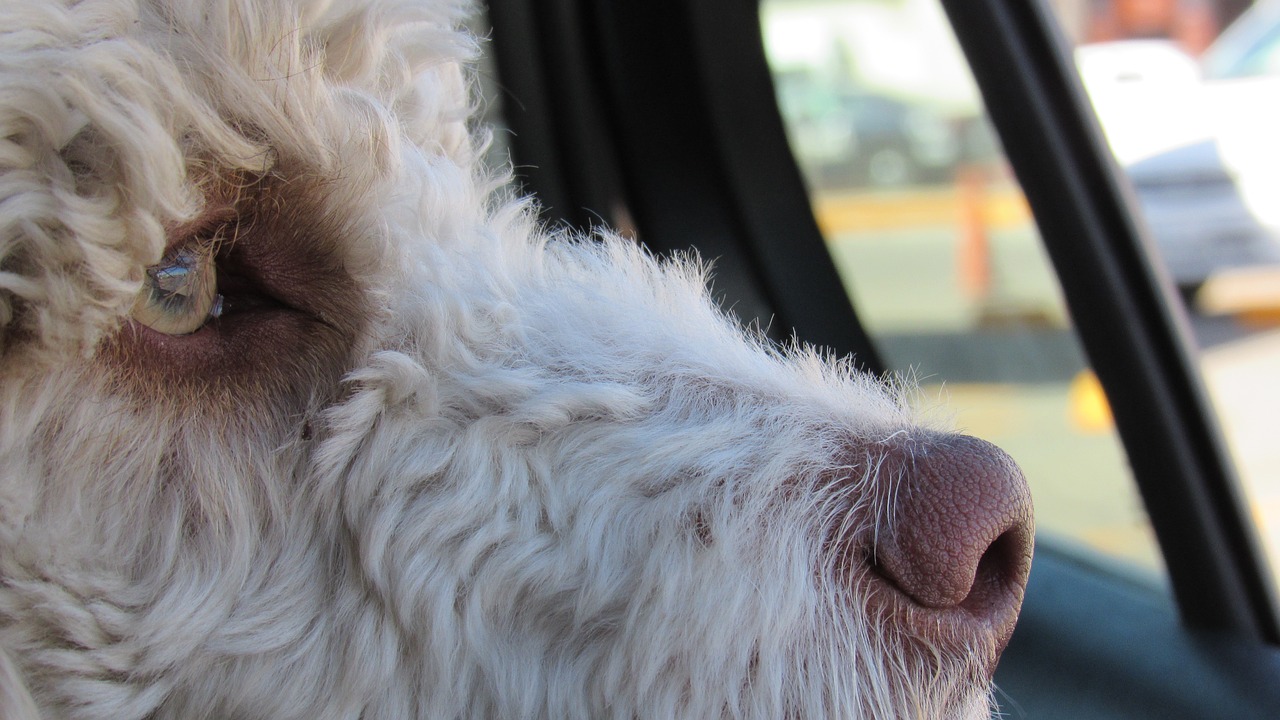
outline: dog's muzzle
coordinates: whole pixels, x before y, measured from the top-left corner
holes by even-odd
[[[1030,491],[1023,475],[1009,455],[990,443],[969,436],[914,432],[863,448],[875,475],[878,511],[869,533],[846,531],[833,537],[843,576],[862,586],[869,603],[905,636],[934,647],[960,645],[985,655],[988,673],[1009,639],[1020,609],[1031,563],[1034,531]]]

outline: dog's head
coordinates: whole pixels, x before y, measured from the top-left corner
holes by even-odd
[[[8,718],[37,710],[68,717],[948,717],[986,714],[989,677],[1016,617],[1030,560],[1031,522],[1026,486],[1008,457],[983,442],[920,428],[896,391],[804,349],[777,350],[741,331],[708,301],[702,269],[693,261],[658,262],[622,239],[552,237],[483,165],[463,68],[476,51],[456,2],[10,1],[0,8],[0,697]]]

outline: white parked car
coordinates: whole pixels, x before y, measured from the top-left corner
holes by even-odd
[[[1220,270],[1280,263],[1280,136],[1275,129],[1280,126],[1280,0],[1264,0],[1235,22],[1206,53],[1199,64],[1168,42],[1140,41],[1084,46],[1077,50],[1076,61],[1116,158],[1129,174],[1158,249],[1176,283],[1184,289],[1195,289]]]

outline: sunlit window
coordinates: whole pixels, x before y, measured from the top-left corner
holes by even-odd
[[[1115,157],[1132,186],[1163,268],[1180,289],[1200,349],[1200,366],[1246,490],[1252,511],[1274,566],[1280,558],[1280,436],[1275,418],[1280,396],[1280,131],[1280,2],[1265,0],[1258,3],[1222,0],[1143,2],[1119,0],[1084,4],[1060,1],[1053,4],[1073,41],[1076,65]],[[1138,5],[1149,6],[1144,23],[1136,22]]]
[[[814,212],[851,298],[887,363],[898,373],[919,379],[921,412],[949,414],[938,419],[1005,447],[1022,466],[1033,489],[1039,530],[1154,569],[1160,559],[1103,395],[1083,355],[1034,224],[984,114],[979,95],[937,0],[768,0],[761,5],[763,33],[792,150],[808,182]]]

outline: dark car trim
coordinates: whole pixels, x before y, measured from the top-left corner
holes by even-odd
[[[1017,631],[1003,656],[995,678],[1004,717],[1043,720],[1122,720],[1186,718],[1272,718],[1280,704],[1280,648],[1237,639],[1229,633],[1189,632],[1178,624],[1178,612],[1162,578],[1154,577],[1059,537],[1045,543],[1042,536],[1037,543],[1034,565]]]
[[[693,249],[716,266],[714,291],[746,322],[757,321],[774,340],[788,341],[792,336],[854,357],[861,368],[879,374],[885,369],[855,314],[811,212],[803,182],[789,150],[779,114],[759,110],[776,107],[771,77],[764,56],[755,4],[733,0],[657,0],[639,3],[559,0],[534,7],[528,0],[494,0],[490,5],[500,76],[514,99],[507,117],[515,133],[512,144],[518,162],[536,166],[521,169],[528,187],[554,203],[548,218],[584,228],[592,215],[626,226],[632,218],[644,243],[661,253]],[[520,105],[545,89],[555,88],[557,108]],[[561,148],[557,158],[538,157],[548,146]],[[614,164],[617,173],[602,173],[599,164]],[[582,117],[599,119],[582,125]]]

